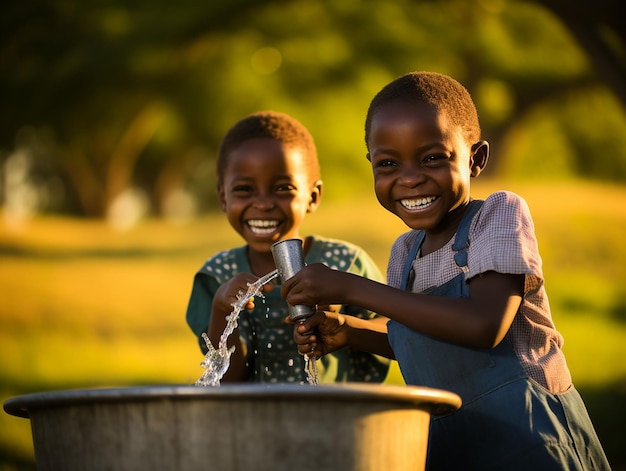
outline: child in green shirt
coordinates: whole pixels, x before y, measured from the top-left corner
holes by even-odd
[[[311,135],[301,123],[286,114],[269,111],[252,114],[237,122],[226,134],[221,144],[217,161],[218,192],[220,204],[231,225],[245,241],[246,245],[221,252],[210,258],[195,275],[186,316],[187,322],[198,338],[203,352],[207,350],[202,334],[207,333],[213,345],[217,346],[226,325],[226,319],[241,287],[274,270],[275,266],[270,249],[275,242],[286,239],[299,238],[303,243],[306,264],[322,263],[332,268],[380,281],[383,277],[367,253],[354,244],[313,235],[300,235],[300,226],[306,214],[316,210],[321,201],[322,187],[316,149]],[[304,358],[299,355],[293,339],[293,327],[284,323],[288,313],[287,303],[281,298],[280,289],[273,289],[239,314],[238,327],[229,338],[229,346],[235,346],[229,369],[222,378],[222,382],[306,382]],[[353,381],[368,382],[383,382],[388,371],[389,361],[375,355],[345,348],[324,357],[318,364],[319,382]],[[344,314],[370,319],[376,316],[370,311],[350,305],[332,306]]]

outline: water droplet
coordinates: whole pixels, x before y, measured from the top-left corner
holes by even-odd
[[[274,270],[253,283],[248,285],[247,291],[238,293],[237,300],[233,305],[233,311],[226,317],[227,325],[222,334],[217,348],[215,348],[206,334],[202,335],[207,347],[207,353],[204,360],[201,365],[205,370],[201,377],[194,383],[198,386],[219,386],[223,376],[228,369],[230,364],[230,358],[235,349],[234,345],[230,349],[227,345],[228,337],[232,334],[237,325],[239,313],[243,309],[250,298],[260,295],[262,287],[278,276],[277,270]],[[318,376],[317,367],[315,359],[305,356],[305,368],[307,375],[307,380],[309,384],[318,384]],[[268,376],[272,376],[272,372],[266,366],[265,371]],[[289,367],[294,365],[293,359],[289,359]],[[266,317],[269,317],[269,308],[266,308]],[[272,348],[272,344],[268,343],[266,348]],[[258,355],[258,351],[256,349],[253,354]]]

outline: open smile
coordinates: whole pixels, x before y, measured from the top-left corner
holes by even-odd
[[[433,196],[420,198],[410,199],[404,199],[400,200],[401,205],[408,210],[422,210],[430,207],[433,203],[439,197]]]
[[[275,220],[252,219],[247,221],[247,225],[254,234],[261,236],[266,236],[275,233],[281,221]]]

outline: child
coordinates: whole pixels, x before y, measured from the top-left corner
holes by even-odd
[[[270,248],[276,241],[294,238],[302,239],[306,263],[323,263],[333,268],[380,281],[382,276],[371,258],[360,248],[352,244],[313,235],[305,237],[300,234],[300,226],[306,214],[314,212],[321,202],[322,186],[316,149],[311,135],[301,123],[286,114],[269,111],[250,115],[236,123],[226,134],[221,144],[217,160],[217,186],[220,204],[231,225],[246,241],[246,245],[216,254],[196,273],[186,315],[187,323],[198,337],[203,353],[208,349],[202,336],[205,331],[216,348],[239,291],[245,292],[248,283],[274,270],[275,266]],[[242,310],[238,319],[239,326],[229,338],[229,347],[235,345],[230,367],[221,381],[285,382],[304,382],[307,378],[303,357],[298,354],[291,327],[283,323],[289,309],[278,290],[270,290],[261,299],[246,305],[251,310]],[[318,380],[322,382],[343,381],[364,381],[381,382],[385,379],[390,361],[365,352],[353,352],[347,348],[336,352],[318,366]],[[374,317],[371,312],[352,306],[340,306],[341,313],[367,318]]]
[[[524,200],[509,192],[498,192],[481,201],[470,198],[470,178],[479,176],[488,161],[489,145],[481,137],[476,108],[467,90],[448,76],[418,71],[400,77],[383,88],[371,102],[365,124],[365,138],[375,182],[375,192],[381,205],[402,219],[411,230],[398,238],[391,249],[386,285],[317,265],[307,266],[282,286],[283,295],[291,304],[324,305],[334,303],[358,304],[389,318],[387,325],[320,311],[297,327],[294,336],[302,353],[319,356],[347,346],[397,359],[406,384],[446,389],[460,395],[464,404],[457,413],[432,419],[428,459],[429,470],[603,470],[610,469],[582,400],[573,386],[562,350],[563,339],[552,323],[531,216]]]

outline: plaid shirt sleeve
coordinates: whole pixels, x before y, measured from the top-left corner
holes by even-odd
[[[475,218],[470,229],[470,248],[468,252],[468,279],[481,273],[492,271],[509,274],[523,274],[535,277],[537,282],[543,282],[542,263],[534,230],[534,226],[527,203],[519,196],[510,192],[501,191],[493,194],[486,200],[481,210]]]

